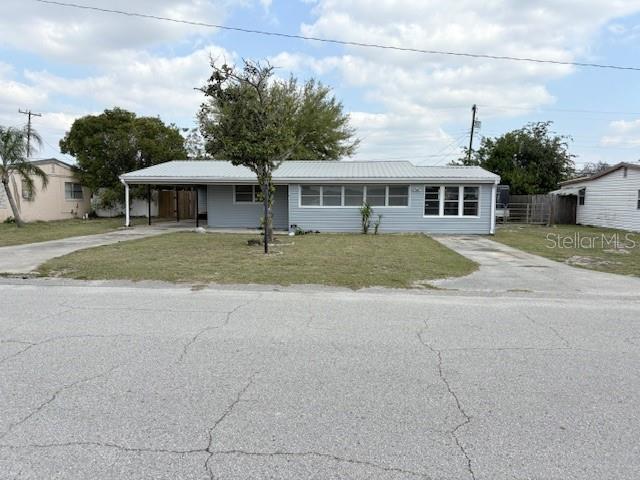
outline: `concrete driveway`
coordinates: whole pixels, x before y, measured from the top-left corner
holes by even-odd
[[[138,226],[128,229],[123,229],[101,234],[73,237],[44,242],[4,247],[0,247],[0,273],[19,274],[27,274],[36,270],[39,265],[53,258],[83,249],[162,234],[171,231],[188,230],[194,227],[188,223],[165,223],[149,226]]]
[[[510,292],[530,292],[556,296],[581,294],[621,296],[640,296],[640,278],[599,272],[570,266],[519,250],[480,236],[437,236],[433,238],[451,249],[477,262],[480,266],[479,270],[469,276],[433,281],[432,285],[442,288],[481,293]]]
[[[323,289],[193,290],[183,287],[0,279],[0,478],[39,479],[397,479],[503,480],[512,479],[637,479],[640,463],[640,302],[587,295],[569,300],[498,295],[488,299],[449,292],[356,292]]]

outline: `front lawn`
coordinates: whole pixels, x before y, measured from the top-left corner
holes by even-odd
[[[498,228],[493,239],[510,246],[554,260],[564,262],[571,265],[600,271],[620,274],[640,276],[640,234],[620,230],[574,225],[562,225],[547,227],[526,225],[522,226],[511,225]]]
[[[44,221],[26,223],[22,228],[18,228],[15,224],[10,224],[0,223],[0,247],[5,246],[15,245],[55,240],[70,237],[104,233],[118,228],[123,226],[123,218],[102,218],[85,220],[79,219],[74,219],[44,222]]]
[[[256,236],[244,234],[232,234],[179,232],[79,251],[47,262],[38,269],[45,275],[59,275],[79,279],[110,279],[153,280],[196,283],[252,283],[285,285],[296,284],[320,284],[358,288],[372,286],[398,287],[411,288],[421,281],[469,274],[477,268],[476,264],[441,245],[425,235],[395,235],[317,234],[291,237],[280,236],[272,254],[265,256],[260,246],[248,246],[247,240]]]

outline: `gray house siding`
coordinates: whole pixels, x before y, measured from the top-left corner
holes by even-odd
[[[479,216],[475,217],[424,217],[424,184],[415,184],[410,186],[408,207],[374,207],[374,221],[378,213],[383,215],[379,229],[381,233],[402,232],[420,232],[436,234],[489,234],[491,229],[491,216],[492,184],[460,183],[463,185],[480,186]],[[289,185],[289,223],[305,230],[317,230],[323,232],[356,232],[360,230],[360,214],[358,208],[348,207],[301,207],[299,203],[300,185]],[[432,185],[438,185],[437,181]]]
[[[263,213],[262,203],[234,203],[234,185],[208,185],[207,190],[207,202],[208,226],[214,228],[258,228],[260,224],[260,219]],[[288,202],[287,185],[277,185],[273,208],[273,215],[274,229],[288,229]]]

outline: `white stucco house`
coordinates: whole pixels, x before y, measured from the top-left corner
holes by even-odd
[[[575,197],[576,219],[577,224],[621,229],[632,231],[640,231],[640,163],[620,163],[592,176],[573,179],[560,184],[561,188],[551,193],[557,195]]]

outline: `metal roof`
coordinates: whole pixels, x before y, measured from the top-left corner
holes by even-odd
[[[591,181],[599,178],[609,174],[618,170],[622,168],[628,168],[640,170],[640,165],[638,164],[622,162],[610,167],[605,169],[597,173],[590,176],[586,176],[573,179],[561,182],[558,184],[563,188],[567,185]]]
[[[376,181],[396,182],[405,181],[471,181],[483,183],[493,183],[499,180],[498,176],[479,167],[435,166],[417,166],[407,161],[284,161],[273,175],[274,181],[284,183],[337,182],[351,181],[355,182]],[[256,175],[246,167],[233,165],[227,161],[171,161],[128,173],[120,177],[125,183],[185,184],[210,183],[256,182]]]

